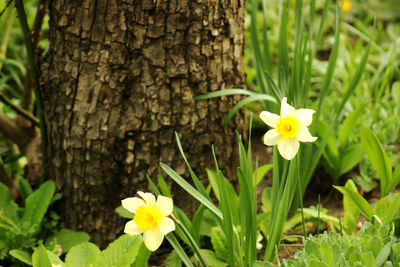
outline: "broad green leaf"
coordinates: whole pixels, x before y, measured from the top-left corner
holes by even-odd
[[[129,267],[134,262],[138,252],[141,244],[143,241],[141,235],[133,236],[125,234],[121,236],[113,242],[103,251],[101,253],[95,265],[97,267],[107,267],[111,266],[116,267]]]
[[[320,244],[320,252],[322,257],[327,265],[330,266],[332,265],[334,255],[333,254],[330,244],[327,243],[327,241],[322,241]]]
[[[355,230],[358,222],[359,214],[359,209],[358,209],[356,204],[352,201],[350,197],[344,194],[343,197],[343,207],[344,211],[343,226],[345,232],[349,234],[354,233]],[[345,187],[350,191],[354,191],[352,192],[358,193],[357,188],[353,181],[354,180],[348,179],[345,185]]]
[[[6,216],[14,222],[12,223],[16,223],[19,221],[18,218],[17,212],[19,208],[17,204],[13,201],[11,193],[7,186],[2,183],[0,183],[0,210],[2,214]]]
[[[375,260],[375,266],[378,267],[382,266],[384,263],[388,258],[390,254],[391,248],[391,243],[387,243],[381,250],[377,256]]]
[[[52,267],[49,257],[44,246],[40,243],[38,247],[34,248],[34,251],[32,257],[32,261],[33,267]]]
[[[354,145],[348,146],[344,152],[340,154],[340,168],[339,175],[343,175],[345,173],[349,171],[353,168],[364,158],[365,152],[362,145],[360,144],[356,144]]]
[[[9,251],[9,254],[15,258],[27,264],[32,266],[32,260],[31,255],[30,255],[24,251],[17,249],[13,249]]]
[[[378,173],[381,185],[381,190],[382,196],[386,196],[389,192],[389,188],[392,178],[392,167],[390,159],[385,152],[381,144],[375,134],[371,130],[362,125],[360,135],[361,133],[361,142],[368,157],[372,165],[374,166]]]
[[[228,252],[226,237],[220,227],[213,227],[211,230],[211,242],[213,246],[213,248],[218,258],[222,260],[227,261],[229,257]]]
[[[94,266],[97,260],[100,255],[100,250],[95,244],[88,242],[84,242],[72,247],[69,251],[67,255],[66,254],[65,262],[67,265],[67,267],[87,267]]]
[[[52,267],[66,267],[66,264],[54,253],[52,251],[46,250],[47,254],[51,264],[52,264]]]
[[[16,183],[18,187],[18,190],[21,196],[25,201],[26,199],[33,191],[30,185],[27,181],[27,180],[20,176],[18,176],[15,180]]]
[[[350,190],[345,187],[341,186],[332,186],[339,191],[344,195],[348,196],[350,200],[354,202],[360,211],[364,216],[367,220],[371,221],[372,220],[373,212],[368,202],[357,192]]]
[[[253,261],[251,267],[272,267],[274,266],[273,263],[265,261],[266,262],[258,261]]]
[[[167,267],[181,267],[182,265],[182,261],[179,257],[175,250],[173,250],[164,261],[163,264]],[[139,267],[138,265],[137,267]]]
[[[131,219],[133,219],[134,215],[134,214],[130,212],[123,207],[122,206],[118,206],[115,210],[118,215],[124,218]]]
[[[76,231],[64,228],[62,229],[51,236],[46,240],[46,246],[50,248],[53,243],[53,245],[57,244],[61,246],[63,252],[68,252],[72,247],[81,243],[88,242],[90,239],[90,235],[85,232],[81,231]]]
[[[270,187],[265,187],[262,194],[261,201],[262,206],[261,207],[264,213],[269,212],[271,212],[272,208],[272,188]]]
[[[35,224],[40,225],[41,222],[49,206],[53,196],[55,192],[55,186],[54,181],[48,180],[39,187],[39,189],[34,192],[26,198],[25,212],[22,219],[22,223],[25,222],[30,222],[31,226]]]
[[[203,257],[207,266],[212,267],[223,267],[228,266],[228,263],[220,260],[212,250],[204,249],[202,249],[200,250]]]
[[[144,243],[143,242],[140,246],[138,254],[136,258],[133,266],[130,267],[137,267],[148,266],[147,262],[151,254],[151,250],[150,252],[146,247]],[[172,251],[176,254],[174,255],[177,255],[175,251]]]

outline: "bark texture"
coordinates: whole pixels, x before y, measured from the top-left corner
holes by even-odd
[[[192,166],[203,177],[205,166],[212,166],[211,145],[215,145],[220,164],[231,176],[236,170],[236,150],[237,140],[235,130],[242,131],[245,120],[243,114],[236,117],[225,130],[221,125],[223,118],[238,99],[227,98],[204,101],[194,101],[193,96],[225,88],[244,87],[243,55],[244,51],[243,20],[244,0],[197,1],[189,0],[89,0],[81,1],[53,0],[50,4],[50,45],[43,60],[41,81],[45,115],[49,134],[49,178],[54,179],[58,188],[63,194],[61,214],[68,227],[85,230],[91,234],[94,241],[100,244],[113,240],[123,228],[124,222],[114,212],[121,199],[135,194],[137,190],[148,190],[147,173],[153,178],[160,171],[159,162],[165,162],[182,175],[187,171],[175,143],[174,130],[179,133],[183,147]],[[175,204],[183,206],[186,200],[175,187]]]

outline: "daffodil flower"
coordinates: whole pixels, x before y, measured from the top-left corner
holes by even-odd
[[[170,232],[175,230],[175,225],[173,220],[168,217],[173,212],[173,202],[171,198],[159,195],[157,201],[154,195],[150,193],[145,193],[140,191],[136,193],[142,198],[132,197],[122,200],[122,206],[129,211],[134,214],[134,218],[125,225],[124,232],[131,235],[143,234],[144,245],[151,251],[157,250],[161,244],[164,238],[164,236]]]
[[[347,12],[351,9],[352,5],[350,1],[348,1],[344,0],[343,2],[343,6],[342,6],[342,2],[340,0],[339,3],[339,7],[342,7],[342,8],[343,12]]]
[[[281,107],[280,116],[266,111],[261,112],[260,117],[267,125],[273,128],[266,133],[263,138],[263,143],[270,146],[277,145],[279,153],[287,160],[293,159],[297,153],[300,145],[299,142],[313,142],[318,138],[312,136],[307,127],[312,123],[312,116],[315,111],[311,109],[296,109],[287,103],[287,99],[286,97],[281,100]]]

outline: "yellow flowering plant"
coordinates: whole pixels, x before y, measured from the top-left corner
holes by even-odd
[[[157,250],[163,241],[165,235],[175,230],[175,222],[169,217],[172,213],[173,209],[173,202],[171,198],[159,195],[156,200],[155,196],[151,193],[145,193],[140,191],[136,193],[142,198],[132,197],[122,200],[122,205],[125,209],[134,214],[133,220],[129,221],[125,226],[124,232],[131,235],[136,235],[143,234],[143,241],[147,248],[151,251]]]
[[[279,153],[287,160],[293,159],[299,150],[299,142],[313,142],[317,140],[317,137],[313,137],[310,133],[307,127],[312,123],[312,115],[316,112],[311,109],[299,109],[297,110],[292,106],[287,103],[287,99],[286,97],[282,99],[280,116],[266,111],[261,112],[260,117],[268,126],[273,127],[273,129],[269,130],[264,136],[263,140],[265,144],[270,146],[277,145]]]

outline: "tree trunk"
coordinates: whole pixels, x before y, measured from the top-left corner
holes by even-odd
[[[123,228],[124,220],[118,218],[114,210],[119,205],[122,198],[135,195],[137,190],[148,190],[146,173],[153,177],[160,172],[159,161],[164,162],[183,175],[186,169],[175,142],[174,131],[178,132],[185,152],[193,168],[204,178],[206,165],[212,167],[211,145],[215,144],[217,157],[222,168],[233,178],[237,160],[236,152],[237,142],[235,130],[242,131],[245,121],[244,114],[237,115],[227,128],[221,126],[222,120],[238,99],[230,97],[205,101],[194,101],[193,96],[226,88],[240,88],[244,86],[243,56],[244,50],[243,25],[244,0],[199,1],[187,0],[95,0],[75,1],[53,0],[50,4],[50,46],[43,59],[42,72],[42,94],[49,139],[48,156],[49,178],[54,179],[63,196],[60,212],[67,227],[84,230],[90,233],[93,241],[103,245],[117,236]],[[182,197],[176,188],[174,202],[181,207],[185,205],[188,197]]]

